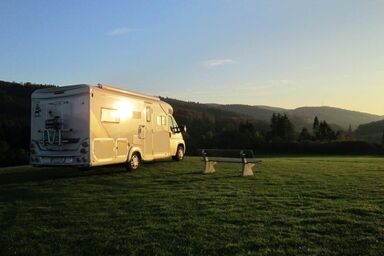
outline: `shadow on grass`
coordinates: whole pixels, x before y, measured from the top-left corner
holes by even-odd
[[[147,177],[152,176],[153,181],[155,181],[159,184],[166,184],[170,185],[175,184],[180,184],[185,182],[185,179],[179,180],[184,177],[188,178],[188,183],[206,180],[214,180],[218,181],[227,179],[242,178],[238,170],[232,170],[234,171],[229,173],[229,170],[221,170],[215,173],[209,174],[203,174],[201,170],[187,168],[189,169],[184,171],[173,170],[172,162],[168,162],[169,165],[164,168],[166,172],[159,171],[158,173],[148,172],[151,169],[155,167],[156,163],[160,163],[161,166],[165,161],[158,161],[153,163],[146,163],[140,170],[133,172],[127,172],[123,165],[116,165],[96,167],[86,171],[82,171],[76,168],[70,167],[42,167],[20,166],[5,172],[0,172],[0,185],[14,185],[32,182],[42,182],[54,180],[77,178],[83,178],[97,176],[105,176],[120,175],[124,173],[129,174],[135,174],[131,177],[139,178],[142,176],[137,173],[143,172],[143,175]]]
[[[51,168],[47,167],[41,168],[36,168],[27,166],[24,170],[14,172],[10,173],[0,173],[0,185],[19,184],[29,182],[39,182],[51,180],[61,179],[65,179],[79,177],[84,177],[102,175],[110,175],[124,173],[128,172],[124,168],[120,166],[102,167],[95,167],[90,170],[86,171],[82,171],[78,169],[69,167]]]

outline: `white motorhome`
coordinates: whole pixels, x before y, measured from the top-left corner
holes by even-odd
[[[155,97],[99,84],[95,86],[83,84],[42,89],[36,90],[32,95],[31,120],[31,128],[30,163],[37,166],[70,166],[87,167],[121,163],[125,163],[128,169],[133,170],[139,168],[140,162],[172,157],[176,160],[182,160],[186,149],[182,134],[186,127],[179,127],[173,117],[173,108],[168,104]]]

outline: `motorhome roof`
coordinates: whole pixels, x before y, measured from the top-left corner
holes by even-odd
[[[83,84],[79,84],[77,85],[71,85],[59,87],[52,87],[41,89],[36,90],[36,92],[41,93],[48,93],[57,92],[61,92],[74,89],[89,87],[89,85]]]
[[[97,87],[101,89],[108,90],[124,94],[139,97],[146,98],[151,100],[160,101],[160,98],[155,96],[151,96],[136,92],[130,91],[129,91],[122,89],[103,84],[98,84]]]
[[[103,84],[97,84],[96,86],[92,85],[84,84],[79,84],[77,85],[72,85],[57,87],[53,87],[41,89],[36,90],[33,94],[35,95],[38,94],[43,93],[41,94],[50,93],[62,93],[66,91],[84,88],[97,88],[105,90],[107,90],[119,93],[133,96],[138,97],[145,98],[151,100],[160,101],[160,97],[151,96],[136,92],[126,90]]]

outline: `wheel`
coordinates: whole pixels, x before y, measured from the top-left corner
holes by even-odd
[[[173,156],[173,159],[176,161],[182,161],[184,158],[184,147],[180,145],[179,147],[178,145],[177,151],[175,156]]]
[[[128,171],[133,171],[138,169],[140,165],[141,160],[140,157],[139,153],[135,152],[131,155],[131,157],[127,163],[126,168],[127,166]]]

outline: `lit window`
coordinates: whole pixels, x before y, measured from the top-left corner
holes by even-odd
[[[101,120],[102,122],[106,122],[119,123],[120,121],[119,111],[115,109],[103,108],[101,108]]]

